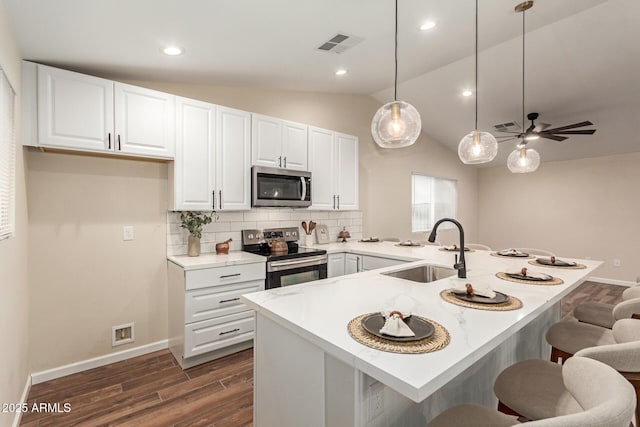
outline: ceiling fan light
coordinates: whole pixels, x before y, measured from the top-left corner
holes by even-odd
[[[421,128],[421,118],[415,107],[408,103],[403,101],[392,101],[380,107],[374,116],[371,126],[372,135],[375,141],[380,147],[387,148],[399,148],[408,146],[413,144],[419,136]]]
[[[487,132],[481,132],[476,129],[463,137],[458,146],[458,155],[462,162],[466,164],[478,164],[490,162],[496,157],[498,149],[498,145],[497,141],[493,135]]]
[[[536,171],[540,164],[540,154],[534,149],[523,147],[521,148],[517,148],[513,151],[512,151],[508,157],[507,162],[508,169],[513,173],[530,173]]]

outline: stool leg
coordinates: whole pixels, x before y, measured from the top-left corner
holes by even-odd
[[[559,363],[560,358],[561,360],[561,364],[564,364],[566,360],[567,360],[574,355],[561,350],[560,350],[554,347],[552,347],[551,356],[551,361],[555,363]]]
[[[499,401],[498,404],[498,411],[508,415],[513,415],[519,417],[523,417],[523,416],[506,405],[503,402]]]

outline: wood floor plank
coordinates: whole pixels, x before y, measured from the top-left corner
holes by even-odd
[[[249,349],[182,371],[169,350],[163,350],[34,385],[29,392],[28,402],[62,403],[69,402],[73,408],[69,414],[23,413],[21,427],[69,426],[92,427],[108,426],[181,427],[239,427],[252,425],[253,407],[253,349]],[[611,304],[619,303],[624,287],[590,282],[585,282],[562,300],[562,318],[571,318],[571,312],[576,305],[588,301],[598,301]]]

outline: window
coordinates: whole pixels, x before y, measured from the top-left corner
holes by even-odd
[[[15,133],[14,124],[14,100],[15,94],[10,84],[2,70],[0,68],[0,240],[14,236],[15,229],[14,225],[15,207],[15,144],[14,137]]]
[[[456,213],[457,197],[456,180],[432,177],[418,174],[412,174],[412,232],[421,232],[430,231],[437,220],[447,217],[455,219]],[[447,228],[452,225],[444,224],[441,226]]]

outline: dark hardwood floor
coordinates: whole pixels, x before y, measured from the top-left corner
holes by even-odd
[[[253,351],[250,349],[182,371],[169,351],[164,350],[38,384],[31,388],[28,398],[29,408],[35,403],[60,404],[60,409],[64,410],[64,404],[68,403],[71,409],[68,413],[32,412],[23,414],[21,425],[30,427],[51,426],[140,426],[149,427],[156,426],[193,427],[200,426],[231,427],[252,425],[253,397]],[[563,317],[568,318],[573,307],[581,302],[589,300],[615,303],[620,300],[624,287],[586,282],[564,298],[562,306]]]

